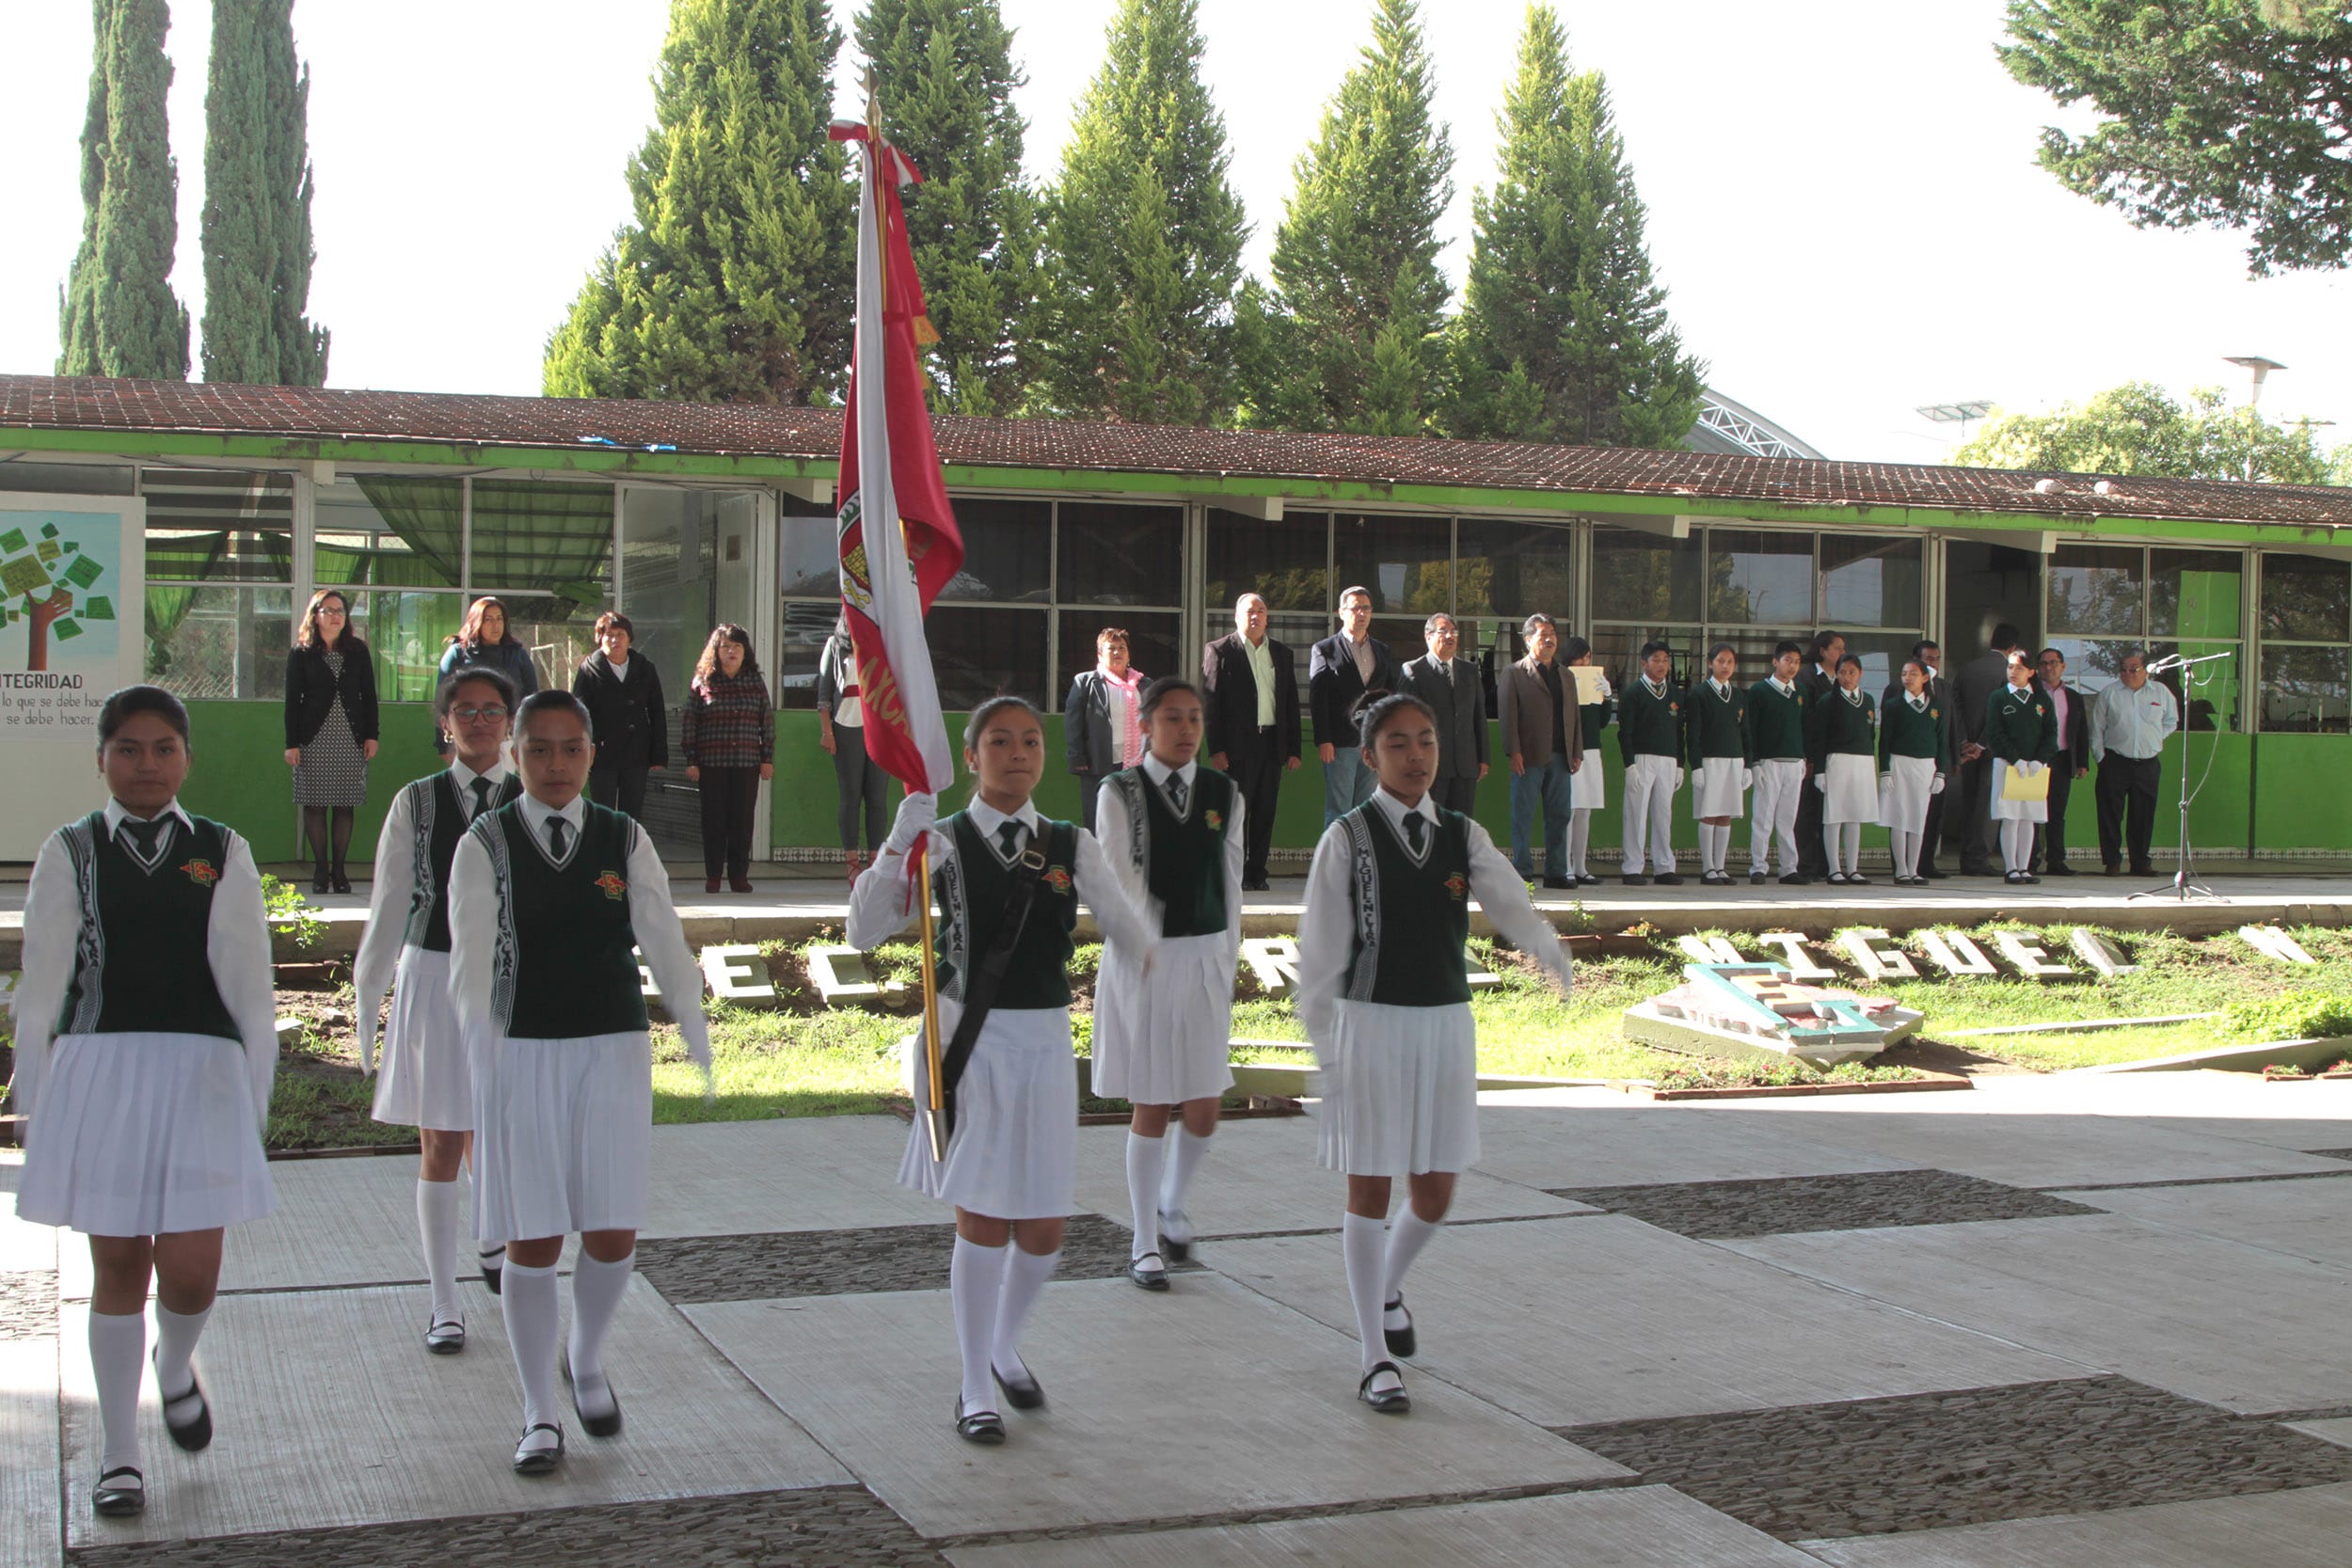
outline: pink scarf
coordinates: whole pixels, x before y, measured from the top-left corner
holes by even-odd
[[[1125,676],[1115,674],[1104,665],[1098,663],[1096,673],[1108,684],[1119,689],[1126,697],[1124,732],[1119,737],[1120,767],[1125,768],[1138,765],[1144,752],[1140,711],[1140,689],[1147,678],[1131,665]]]

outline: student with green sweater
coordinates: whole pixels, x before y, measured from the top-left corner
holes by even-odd
[[[1998,824],[2005,863],[2005,881],[2012,885],[2040,881],[2029,870],[2037,825],[2046,820],[2046,796],[2025,799],[2010,796],[2012,765],[2018,777],[2029,781],[2044,771],[2059,752],[2055,717],[2046,695],[2036,688],[2024,651],[2012,649],[2008,656],[2005,686],[1989,698],[1981,738],[1994,774],[1990,788],[1989,816]]]
[[[1619,736],[1621,755],[1625,763],[1623,871],[1625,885],[1679,885],[1671,836],[1672,801],[1683,783],[1682,693],[1671,684],[1671,653],[1665,642],[1653,641],[1642,647],[1640,673],[1619,700]],[[1656,875],[1644,876],[1645,857]]]
[[[1746,754],[1754,784],[1751,826],[1751,885],[1764,883],[1768,875],[1772,839],[1778,835],[1780,883],[1801,886],[1809,879],[1800,870],[1796,822],[1805,777],[1805,719],[1812,698],[1798,677],[1804,657],[1802,644],[1786,639],[1776,645],[1772,674],[1749,689],[1746,714]]]
[[[1693,789],[1692,811],[1697,821],[1703,885],[1731,886],[1725,865],[1732,821],[1744,814],[1744,793],[1750,782],[1746,733],[1747,692],[1735,685],[1738,655],[1730,643],[1719,643],[1709,653],[1708,676],[1692,684],[1685,694],[1682,717],[1685,750]]]
[[[1916,874],[1932,798],[1942,792],[1953,763],[1948,725],[1942,703],[1931,694],[1931,673],[1923,658],[1914,657],[1900,667],[1901,694],[1889,699],[1881,721],[1879,753],[1882,816],[1890,830],[1895,886],[1922,886],[1928,879]]]
[[[1831,885],[1860,885],[1868,882],[1857,870],[1862,824],[1878,820],[1879,805],[1874,780],[1877,716],[1871,698],[1861,689],[1862,664],[1857,657],[1845,654],[1836,665],[1836,684],[1828,697],[1816,704],[1808,721],[1808,750],[1816,788],[1822,796],[1823,846],[1830,868],[1826,879]]]

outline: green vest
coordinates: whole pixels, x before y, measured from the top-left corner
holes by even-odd
[[[1882,764],[1893,756],[1934,759],[1939,771],[1948,771],[1952,761],[1946,743],[1947,730],[1940,702],[1931,697],[1922,710],[1914,710],[1906,694],[1887,702],[1882,718],[1880,753]]]
[[[1639,675],[1620,696],[1618,718],[1621,755],[1629,767],[1637,755],[1665,755],[1679,761],[1682,753],[1681,711],[1683,695],[1669,684],[1662,694],[1654,696]]]
[[[1224,932],[1230,924],[1226,895],[1225,846],[1234,790],[1229,776],[1204,767],[1196,767],[1184,817],[1178,818],[1164,791],[1141,766],[1108,775],[1104,785],[1119,790],[1125,807],[1129,843],[1105,849],[1125,854],[1143,876],[1151,895],[1162,905],[1162,936],[1172,938]]]
[[[2059,747],[2055,716],[2047,696],[2033,688],[2022,694],[2005,685],[1989,699],[1981,743],[1993,756],[2003,761],[2054,761]]]
[[[1809,753],[1817,768],[1823,766],[1829,754],[1874,755],[1878,747],[1874,703],[1867,693],[1860,693],[1859,705],[1849,702],[1841,692],[1834,691],[1815,704],[1808,729]]]
[[[648,1027],[628,901],[629,851],[638,830],[624,813],[591,803],[562,867],[552,863],[544,833],[534,833],[519,800],[477,817],[469,830],[488,852],[494,878],[499,923],[492,1014],[509,1037],[538,1039],[578,1038],[644,1030]]]
[[[1043,844],[1024,844],[1043,853],[1047,862],[1036,887],[1026,919],[992,1006],[1010,1010],[1067,1007],[1071,1000],[1068,976],[1077,907],[1074,879],[1077,831],[1073,824],[1039,817]],[[1011,882],[1011,869],[965,812],[957,812],[938,825],[956,844],[956,855],[934,870],[933,880],[943,911],[945,946],[940,966],[940,992],[961,1002],[970,968],[994,947]]]
[[[1785,696],[1769,678],[1749,688],[1748,722],[1748,757],[1751,763],[1772,759],[1798,760],[1806,756],[1806,713],[1811,699],[1802,683],[1793,683]]]
[[[1342,993],[1351,1000],[1404,1006],[1441,1006],[1470,1001],[1465,953],[1469,928],[1470,863],[1466,816],[1442,809],[1424,840],[1426,859],[1416,864],[1402,833],[1375,799],[1344,815],[1338,823],[1348,832],[1355,929]]]
[[[75,967],[56,1023],[55,1034],[169,1033],[242,1039],[211,972],[209,942],[213,898],[236,836],[221,823],[195,816],[193,832],[173,817],[152,870],[141,864],[107,828],[103,810],[57,831],[74,874],[79,912]]]
[[[1686,752],[1690,768],[1700,768],[1708,758],[1745,759],[1747,693],[1735,686],[1726,685],[1727,697],[1720,694],[1704,676],[1690,687],[1682,698]]]
[[[466,803],[458,791],[453,774],[446,770],[405,786],[415,837],[411,846],[413,888],[404,938],[404,944],[433,952],[448,953],[451,944],[448,918],[448,881],[457,844],[469,824]],[[491,809],[517,799],[522,792],[518,777],[510,771],[492,787]],[[397,852],[393,846],[380,847],[379,856]]]

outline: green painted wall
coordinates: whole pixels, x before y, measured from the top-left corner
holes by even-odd
[[[2346,763],[2352,761],[2352,737],[2322,735],[2273,735],[2261,737],[2252,782],[2254,844],[2257,848],[2352,847],[2352,807],[2346,807]],[[2231,770],[2227,752],[2216,768],[2217,779]],[[2237,781],[2243,795],[2245,782],[2241,774]]]
[[[192,768],[182,800],[190,811],[223,820],[247,838],[262,863],[308,861],[309,853],[300,841],[299,810],[292,803],[291,772],[285,762],[283,706],[268,702],[214,701],[190,703]],[[396,787],[444,766],[433,748],[434,727],[429,705],[385,705],[381,707],[379,752],[371,765],[369,800],[359,812],[349,857],[355,864],[373,861],[376,837]]]

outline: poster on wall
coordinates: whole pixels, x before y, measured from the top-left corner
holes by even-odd
[[[0,789],[11,807],[0,819],[0,860],[29,860],[55,826],[104,801],[95,769],[96,720],[106,694],[141,678],[144,660],[144,499],[33,494],[0,491]]]

